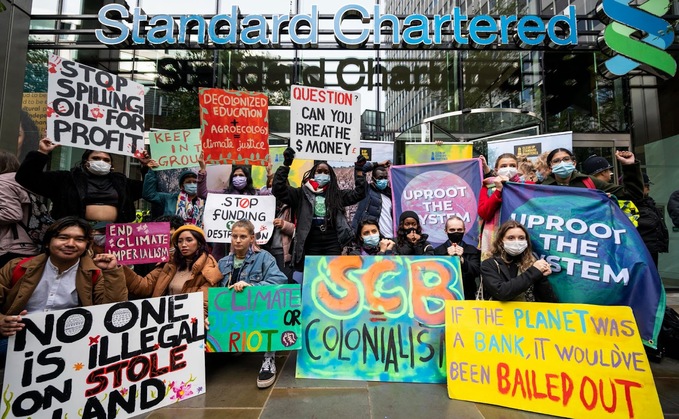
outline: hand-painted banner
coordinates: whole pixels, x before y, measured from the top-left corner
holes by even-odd
[[[492,404],[557,416],[581,418],[632,418],[636,417],[659,418],[663,416],[650,366],[639,335],[633,315],[629,307],[607,307],[579,304],[562,304],[479,301],[448,301],[446,307],[446,356],[449,398]]]
[[[534,162],[541,153],[548,152],[557,148],[565,148],[572,151],[572,132],[564,132],[560,133],[555,133],[517,138],[487,141],[488,153],[488,164],[492,167],[495,163],[498,156],[505,153],[510,153],[519,156],[524,156]]]
[[[296,158],[312,160],[316,159],[354,162],[360,151],[360,120],[361,116],[360,95],[355,92],[344,92],[305,86],[293,85],[291,89],[290,128],[290,144],[296,153]]]
[[[144,149],[144,87],[140,84],[104,71],[61,58],[51,54],[48,65],[47,124],[47,136],[57,144],[131,156]]]
[[[434,247],[448,240],[444,229],[446,220],[455,214],[464,220],[466,229],[465,242],[474,245],[478,244],[478,223],[477,218],[478,196],[481,189],[482,171],[480,160],[476,159],[465,160],[428,164],[401,166],[392,166],[391,171],[394,232],[398,231],[398,220],[402,212],[410,210],[418,214],[423,232],[429,235],[428,240]]]
[[[503,199],[501,215],[503,221],[512,218],[522,223],[529,231],[534,251],[550,263],[553,272],[548,278],[560,302],[621,306],[632,307],[641,335],[647,345],[654,347],[662,322],[665,310],[665,293],[661,280],[650,255],[637,231],[617,204],[600,191],[583,188],[508,183],[503,189]]]
[[[444,348],[445,300],[463,299],[459,260],[455,258],[437,257],[306,256],[303,289],[304,298],[302,314],[303,334],[302,348],[298,353],[296,378],[348,379],[379,381],[444,383],[445,379]]]
[[[105,247],[107,252],[115,254],[119,264],[128,265],[161,262],[166,262],[169,260],[170,238],[170,224],[167,222],[151,222],[149,223],[112,224],[106,225],[106,243]]]
[[[473,147],[471,143],[444,143],[439,145],[434,143],[419,143],[406,143],[405,154],[405,164],[410,165],[428,163],[432,163],[442,161],[450,161],[468,159],[473,158]]]
[[[268,114],[268,97],[263,93],[236,91],[229,91],[213,88],[201,88],[199,95],[201,126],[201,139],[205,162],[209,164],[244,164],[264,166],[267,161],[269,152],[268,137],[269,133]]]
[[[125,418],[138,416],[151,411],[205,393],[203,296],[200,292],[96,306],[30,314],[23,317],[24,329],[9,339],[4,379],[2,417],[27,418],[62,417],[81,418],[108,417]]]
[[[254,225],[257,245],[267,243],[273,231],[273,223],[276,205],[274,196],[229,195],[208,193],[203,216],[204,226],[208,242],[225,243],[231,243],[231,229],[234,222],[243,219],[251,221]]]
[[[200,139],[200,129],[190,129],[167,131],[153,131],[149,133],[149,140],[152,158],[158,162],[159,167],[154,170],[164,170],[195,167],[199,165],[202,152],[202,147]]]
[[[301,349],[301,311],[302,303],[300,285],[272,285],[247,287],[241,292],[226,288],[210,288],[208,296],[208,317],[210,326],[207,336],[207,352],[258,352]]]

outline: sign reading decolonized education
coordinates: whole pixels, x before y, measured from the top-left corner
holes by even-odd
[[[299,285],[267,285],[261,286],[245,287],[241,293],[229,288],[209,288],[208,307],[210,329],[207,335],[207,352],[257,352],[300,349],[301,345],[301,289]]]
[[[453,144],[447,143],[442,144],[428,143],[406,143],[405,155],[405,164],[409,165],[425,163],[432,163],[441,161],[445,161],[469,159],[473,157],[473,147],[471,143],[457,143]]]
[[[426,164],[402,166],[392,166],[391,171],[394,232],[398,231],[398,222],[400,214],[409,210],[418,214],[423,233],[429,234],[428,240],[434,247],[448,240],[444,229],[446,220],[454,215],[463,219],[466,229],[465,242],[474,245],[478,244],[478,225],[477,216],[478,196],[481,189],[482,175],[480,160],[476,159]]]
[[[255,236],[257,244],[267,243],[273,233],[273,223],[276,205],[274,196],[261,196],[218,194],[209,193],[205,205],[203,218],[204,226],[208,242],[231,243],[231,227],[236,221],[244,219],[253,223],[255,228]]]
[[[170,237],[170,224],[167,222],[152,222],[148,223],[110,224],[106,226],[106,251],[115,255],[118,262],[123,265],[128,265],[161,262],[165,262],[169,260]]]
[[[596,306],[592,305],[504,302],[448,301],[446,308],[446,356],[449,398],[492,404],[558,416],[582,418],[632,418],[637,417],[658,418],[663,416],[650,367],[631,310],[627,307]]]
[[[140,84],[98,69],[68,60],[55,55],[50,55],[48,66],[47,122],[47,136],[56,143],[64,145],[131,156],[144,148],[144,87]]]
[[[293,85],[291,89],[291,122],[290,145],[295,151],[295,157],[300,159],[342,161],[355,161],[360,151],[360,114],[361,110],[359,94],[312,87]]]
[[[268,113],[268,98],[264,93],[240,91],[229,91],[213,88],[201,88],[199,96],[201,127],[201,139],[205,162],[209,164],[239,164],[264,166],[267,161],[269,152],[268,138],[269,134]]]
[[[296,378],[309,378],[441,383],[445,382],[444,342],[445,300],[463,299],[459,259],[442,257],[307,256],[305,260],[302,319],[303,331],[302,349],[298,353]]]
[[[625,213],[621,211],[617,204],[600,191],[583,188],[508,183],[502,190],[501,220],[515,219],[526,227],[530,235],[533,251],[551,265],[552,273],[548,278],[560,302],[632,307],[641,336],[646,344],[655,347],[665,311],[665,291],[657,270],[643,241]]]
[[[202,148],[200,137],[200,129],[189,129],[166,131],[153,131],[149,133],[149,141],[152,158],[158,162],[159,166],[154,170],[164,170],[193,167],[198,166],[201,158]]]
[[[31,417],[122,418],[137,416],[155,409],[204,393],[205,384],[203,297],[201,293],[195,293],[31,314],[23,317],[24,329],[9,339],[4,379],[2,417],[27,418]]]

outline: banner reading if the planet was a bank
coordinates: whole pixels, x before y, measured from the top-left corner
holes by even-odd
[[[560,302],[606,305],[622,305],[631,307],[637,322],[640,334],[646,344],[655,347],[665,310],[665,293],[661,280],[650,255],[636,229],[616,203],[600,191],[583,188],[508,183],[503,189],[503,201],[501,209],[501,220],[505,221],[511,218],[523,224],[529,231],[534,252],[549,262],[553,272],[548,278]]]

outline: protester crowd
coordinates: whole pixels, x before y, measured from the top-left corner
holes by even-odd
[[[203,292],[207,306],[207,288],[228,287],[240,292],[251,286],[302,282],[305,255],[434,255],[459,259],[465,299],[476,299],[558,302],[547,278],[553,271],[545,259],[536,259],[526,227],[515,221],[499,222],[503,188],[507,182],[539,184],[598,189],[617,199],[634,203],[638,229],[657,265],[658,253],[667,252],[668,234],[661,214],[649,194],[650,181],[630,151],[615,153],[623,174],[620,184],[612,183],[613,165],[597,155],[585,160],[579,172],[572,151],[560,148],[543,155],[534,163],[508,153],[498,157],[492,169],[482,157],[484,180],[477,209],[482,230],[479,247],[465,243],[465,222],[455,215],[445,222],[446,241],[435,248],[429,241],[417,213],[405,210],[397,220],[392,220],[392,193],[389,175],[390,162],[368,162],[360,155],[354,166],[354,186],[342,189],[333,168],[325,161],[318,161],[304,174],[300,187],[290,187],[289,174],[296,153],[289,147],[284,153],[284,164],[273,174],[269,168],[267,186],[256,191],[248,166],[234,166],[226,190],[218,193],[239,194],[272,194],[276,199],[275,231],[270,242],[260,248],[256,243],[253,223],[243,220],[233,223],[231,245],[227,246],[209,243],[203,230],[202,218],[207,192],[205,168],[196,173],[186,170],[179,175],[180,192],[160,193],[153,169],[158,164],[146,154],[140,158],[145,176],[144,181],[133,180],[113,170],[109,153],[87,150],[80,161],[71,171],[43,171],[56,144],[43,138],[37,151],[30,151],[20,165],[15,156],[0,151],[0,332],[5,339],[23,328],[22,316],[28,313],[191,292]],[[135,202],[141,198],[163,207],[165,221],[172,221],[170,261],[150,266],[121,267],[113,254],[104,252],[105,233],[102,227],[109,223],[123,223],[135,221]],[[27,225],[34,201],[32,195],[50,199],[53,222],[39,240],[29,237]],[[272,385],[276,375],[274,353],[266,352],[257,382],[260,389]],[[669,208],[675,225],[679,225],[679,190],[672,195]],[[345,208],[358,203],[354,219],[347,219]]]

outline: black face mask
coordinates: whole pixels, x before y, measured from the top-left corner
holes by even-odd
[[[459,232],[455,232],[453,233],[447,233],[448,238],[451,242],[452,243],[457,244],[461,242],[463,238],[464,234],[464,233]]]
[[[418,230],[415,228],[407,228],[409,229],[405,229],[405,234],[408,235],[413,232],[415,232]]]

